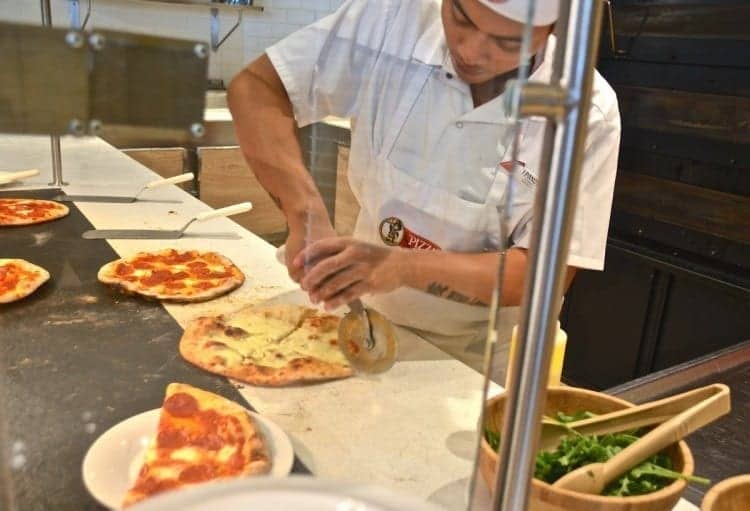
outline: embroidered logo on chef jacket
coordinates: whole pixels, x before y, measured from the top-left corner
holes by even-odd
[[[413,232],[406,228],[402,220],[396,217],[388,217],[381,222],[379,228],[381,239],[386,245],[393,246],[398,246],[402,248],[421,250],[440,250],[441,248],[433,242]]]
[[[526,167],[526,163],[522,161],[516,161],[515,170],[512,161],[505,161],[507,162],[502,162],[498,165],[501,167],[511,175],[523,184],[531,188],[535,187],[537,183],[537,177]]]

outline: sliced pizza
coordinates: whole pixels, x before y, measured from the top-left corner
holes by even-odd
[[[197,318],[189,323],[180,342],[180,353],[184,359],[205,370],[254,385],[281,386],[295,383],[328,380],[349,377],[354,373],[338,345],[339,316],[321,313],[314,309],[291,305],[247,307],[227,316]]]
[[[173,383],[168,386],[162,407],[155,437],[147,448],[143,464],[135,481],[124,497],[123,508],[162,492],[191,486],[209,481],[244,476],[267,474],[271,468],[271,459],[264,437],[251,416],[245,408],[221,396],[184,384]]]
[[[64,217],[69,214],[69,208],[61,203],[46,200],[13,198],[4,198],[0,200],[0,226],[18,226],[34,224],[46,222],[58,219]]]
[[[46,270],[27,261],[20,259],[0,259],[0,303],[11,303],[22,299],[30,295],[50,278],[50,274]]]
[[[155,252],[142,252],[128,258],[118,259],[103,266],[98,273],[98,279],[103,283],[116,286],[126,292],[165,301],[186,302],[206,301],[226,294],[242,285],[245,279],[244,273],[227,258],[215,252],[185,251],[169,249]]]

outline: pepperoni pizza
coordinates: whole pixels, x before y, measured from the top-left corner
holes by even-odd
[[[0,303],[8,303],[23,299],[32,293],[49,279],[50,275],[47,271],[40,267],[21,259],[0,259]]]
[[[166,301],[185,302],[193,302],[209,300],[225,294],[242,285],[245,278],[243,273],[229,259],[215,252],[183,251],[168,249],[155,252],[142,252],[128,258],[119,259],[104,265],[98,273],[98,278],[101,282],[116,286],[127,292]]]
[[[156,435],[147,449],[144,461],[137,478],[124,497],[123,508],[162,492],[186,487],[214,480],[265,474],[271,470],[270,455],[262,434],[245,408],[218,395],[195,388],[185,384],[173,383],[168,386],[162,407]]]
[[[17,226],[41,223],[57,219],[68,215],[69,211],[68,207],[60,203],[52,201],[32,199],[10,198],[0,199],[0,226]]]

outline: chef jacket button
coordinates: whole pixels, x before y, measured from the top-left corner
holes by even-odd
[[[447,72],[445,76],[446,76],[447,79],[452,79],[454,75],[449,72]]]
[[[460,121],[455,123],[455,126],[460,129],[463,128],[464,124]]]

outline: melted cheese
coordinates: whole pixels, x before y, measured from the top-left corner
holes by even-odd
[[[235,453],[238,449],[236,445],[226,445],[219,450],[216,455],[216,459],[221,463],[225,463],[229,461],[229,460]]]
[[[246,317],[234,317],[227,323],[233,327],[240,328],[246,332],[248,336],[233,337],[221,335],[211,339],[226,345],[229,349],[218,346],[214,348],[216,352],[227,359],[230,364],[237,364],[244,360],[256,364],[273,368],[282,368],[292,359],[311,357],[329,363],[346,365],[347,361],[337,345],[330,343],[338,338],[336,330],[323,334],[315,334],[320,338],[310,339],[312,332],[296,328],[285,321],[274,318]]]
[[[171,460],[184,461],[189,463],[193,463],[201,460],[202,458],[201,453],[203,452],[200,448],[192,447],[188,446],[177,449],[171,452],[169,456]]]

